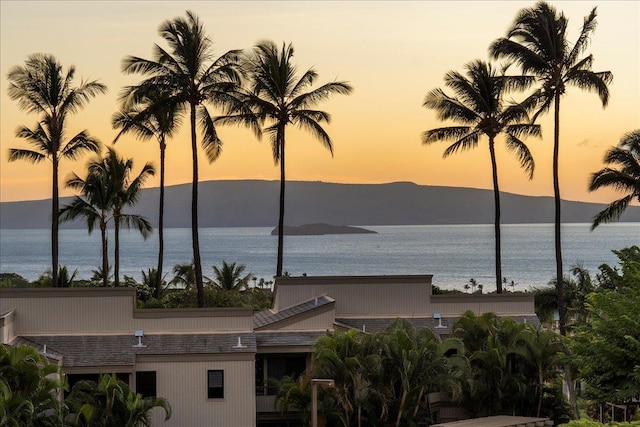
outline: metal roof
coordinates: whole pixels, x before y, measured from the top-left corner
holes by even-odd
[[[254,328],[258,329],[295,316],[308,312],[335,302],[333,298],[323,295],[304,302],[275,312],[271,310],[266,310],[259,312],[254,315]]]

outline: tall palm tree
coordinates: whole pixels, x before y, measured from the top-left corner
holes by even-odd
[[[616,169],[610,167],[606,167],[592,174],[589,184],[589,191],[594,191],[603,187],[609,187],[627,193],[624,197],[611,203],[593,218],[592,230],[602,223],[606,223],[618,220],[631,202],[635,200],[640,201],[640,129],[628,133],[624,135],[617,146],[610,149],[606,154],[604,159],[605,165],[614,164],[620,168]]]
[[[213,267],[215,278],[209,281],[211,284],[223,290],[242,290],[247,288],[249,282],[253,277],[252,272],[243,276],[244,271],[246,267],[242,264],[237,265],[234,263],[229,264],[225,261],[223,261],[222,269],[215,266]]]
[[[165,168],[166,139],[173,136],[180,124],[181,105],[170,105],[160,94],[148,94],[147,98],[137,105],[127,110],[121,110],[114,115],[112,121],[113,126],[120,129],[113,143],[118,141],[120,137],[127,133],[133,133],[138,139],[145,140],[156,137],[160,150],[160,175],[158,225],[158,239],[159,245],[157,266],[155,270],[154,280],[157,281],[153,285],[158,295],[162,287],[162,280],[164,245],[164,226]]]
[[[131,206],[138,201],[141,189],[147,179],[155,174],[155,167],[150,163],[146,163],[137,176],[132,178],[133,160],[119,157],[115,150],[109,146],[106,156],[100,160],[90,164],[89,169],[95,170],[99,173],[105,173],[109,180],[108,184],[110,187],[112,199],[112,214],[114,226],[114,286],[119,286],[119,248],[120,226],[123,225],[128,228],[135,226],[146,239],[151,232],[151,225],[147,220],[138,215],[124,214],[121,210],[126,206]]]
[[[68,221],[83,217],[91,234],[97,222],[101,232],[102,250],[102,272],[109,272],[108,255],[107,226],[111,220],[114,224],[114,285],[119,286],[119,229],[122,224],[129,228],[133,226],[146,238],[151,232],[151,226],[148,220],[139,215],[122,213],[122,207],[136,203],[139,194],[139,190],[148,176],[153,174],[153,166],[149,164],[145,165],[139,175],[131,180],[129,176],[134,164],[131,159],[125,160],[119,157],[113,148],[109,148],[107,155],[103,157],[96,157],[89,162],[87,178],[83,179],[74,173],[67,181],[66,186],[80,192],[82,196],[76,196],[72,202],[60,211],[60,221]],[[108,286],[108,275],[103,274],[103,286]]]
[[[315,137],[333,154],[333,147],[331,139],[321,125],[330,122],[330,115],[323,111],[312,109],[316,104],[335,94],[348,94],[353,90],[347,82],[332,82],[310,90],[317,76],[316,71],[311,67],[298,78],[295,65],[290,62],[294,52],[293,45],[283,44],[280,50],[273,41],[262,41],[254,47],[253,55],[247,60],[248,73],[251,80],[251,89],[247,99],[261,123],[269,122],[262,130],[270,136],[274,161],[280,165],[280,194],[278,232],[278,247],[276,277],[282,276],[283,252],[283,239],[285,196],[285,132],[287,125],[291,124],[308,131]]]
[[[523,9],[519,12],[506,37],[494,41],[490,47],[490,53],[496,58],[504,58],[515,61],[525,74],[530,73],[538,79],[542,86],[531,96],[539,101],[538,110],[533,117],[534,121],[539,114],[546,113],[553,107],[554,119],[553,178],[555,205],[555,236],[557,297],[559,316],[559,327],[562,335],[566,335],[566,308],[564,304],[563,275],[561,244],[561,205],[559,177],[560,98],[565,94],[567,86],[572,86],[597,93],[605,108],[609,98],[608,84],[612,81],[612,72],[593,72],[591,68],[594,60],[591,54],[581,58],[588,46],[590,37],[596,26],[596,8],[586,17],[576,42],[572,45],[567,39],[567,19],[562,12],[558,13],[554,7],[544,1],[540,1],[532,7]]]
[[[169,52],[158,45],[154,45],[154,59],[150,60],[128,55],[123,61],[122,71],[127,74],[138,73],[148,77],[138,85],[125,88],[121,97],[126,110],[148,97],[150,93],[160,93],[165,99],[163,103],[182,106],[189,111],[189,121],[191,133],[192,167],[192,190],[191,219],[193,256],[196,284],[198,292],[198,306],[204,306],[204,294],[198,230],[198,170],[197,117],[202,133],[201,144],[209,162],[213,162],[221,153],[222,145],[213,120],[205,102],[223,109],[223,113],[240,112],[244,123],[251,124],[252,116],[238,96],[241,77],[238,65],[240,51],[232,50],[213,60],[212,43],[206,34],[203,24],[193,12],[187,10],[186,18],[178,17],[164,22],[159,29],[159,33],[169,46]]]
[[[22,159],[37,164],[47,159],[52,163],[51,249],[52,259],[52,279],[55,287],[58,282],[58,265],[59,191],[58,176],[59,164],[62,159],[74,160],[87,152],[98,152],[100,145],[85,129],[66,141],[65,136],[67,116],[74,114],[95,96],[106,92],[106,86],[96,81],[82,81],[79,86],[72,86],[76,68],[72,66],[64,73],[61,64],[51,54],[31,54],[23,66],[14,66],[7,75],[9,83],[8,94],[11,99],[16,100],[21,109],[38,115],[38,123],[34,129],[22,126],[17,129],[16,136],[25,139],[33,149],[9,149],[8,162]]]
[[[519,138],[523,136],[540,136],[540,125],[528,124],[527,104],[507,105],[503,98],[507,91],[513,89],[523,89],[533,83],[533,78],[525,76],[510,77],[498,72],[489,64],[478,59],[466,65],[466,76],[454,71],[447,73],[445,77],[445,85],[454,91],[454,97],[450,97],[441,89],[435,89],[428,93],[423,105],[436,111],[440,120],[454,120],[461,125],[432,129],[423,133],[423,144],[429,144],[444,140],[454,140],[453,144],[448,147],[443,154],[445,158],[461,150],[467,150],[477,147],[480,137],[484,135],[488,137],[488,146],[491,160],[494,195],[495,219],[495,267],[497,292],[502,293],[500,217],[500,197],[497,164],[495,149],[495,139],[499,134],[504,134],[507,148],[515,153],[521,165],[528,174],[530,180],[533,176],[534,160],[527,146]]]

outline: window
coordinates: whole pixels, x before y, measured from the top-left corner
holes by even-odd
[[[156,371],[136,371],[136,392],[140,394],[144,397],[156,397]]]
[[[224,370],[208,370],[208,398],[211,399],[220,398],[224,398]]]

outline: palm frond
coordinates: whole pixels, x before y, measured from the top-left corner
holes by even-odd
[[[42,154],[42,153],[30,150],[22,149],[18,149],[10,148],[8,151],[8,161],[11,162],[18,160],[26,160],[31,163],[37,164],[45,160],[48,157]]]
[[[454,126],[450,127],[437,128],[423,132],[422,137],[422,144],[430,144],[432,143],[446,140],[459,139],[471,132],[472,128],[468,126]]]
[[[102,146],[100,141],[90,136],[86,130],[83,130],[72,138],[61,147],[60,157],[74,160],[78,159],[79,156],[88,152],[94,153],[98,153]]]
[[[463,151],[471,149],[477,147],[479,138],[482,132],[475,130],[462,137],[455,142],[446,149],[443,154],[443,158],[449,157],[450,155],[454,154],[459,151]]]
[[[203,137],[201,143],[209,162],[210,163],[216,160],[220,155],[222,151],[222,142],[218,136],[214,122],[205,106],[200,106],[198,109],[198,117],[202,129]]]
[[[632,195],[629,195],[624,197],[609,204],[605,209],[594,216],[591,228],[592,231],[598,226],[603,223],[607,223],[617,221],[621,216],[624,212],[632,199]]]
[[[523,168],[527,174],[530,180],[533,179],[535,164],[534,159],[527,145],[516,136],[517,133],[523,134],[527,133],[530,135],[536,131],[519,129],[513,127],[521,126],[528,128],[537,128],[539,132],[539,126],[525,125],[516,125],[507,129],[506,136],[506,145],[508,150],[514,152],[520,164],[521,168]]]
[[[150,222],[145,218],[139,215],[131,214],[123,214],[119,217],[121,225],[129,229],[134,228],[140,232],[144,239],[148,238],[152,233],[152,227]]]
[[[333,147],[332,142],[329,136],[319,123],[315,119],[314,114],[310,115],[306,114],[306,110],[302,110],[295,113],[292,118],[294,123],[299,125],[303,129],[308,131],[323,144],[323,146],[329,150],[333,157]]]
[[[608,84],[612,81],[613,77],[612,72],[595,72],[588,70],[582,70],[572,69],[566,74],[565,79],[566,83],[571,84],[581,89],[596,93],[599,97],[602,103],[603,107],[607,106],[609,98]]]
[[[589,15],[585,17],[581,31],[579,36],[567,57],[567,64],[573,64],[576,60],[579,55],[585,51],[588,45],[590,35],[594,32],[597,25],[596,19],[597,13],[597,7],[594,7],[591,11]]]

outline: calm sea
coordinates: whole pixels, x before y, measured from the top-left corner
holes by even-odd
[[[435,226],[365,226],[379,234],[308,236],[285,236],[284,270],[293,275],[355,275],[412,274],[433,274],[433,283],[444,288],[462,288],[472,277],[492,290],[494,278],[493,225],[439,225]],[[270,235],[270,228],[205,228],[200,230],[201,255],[204,275],[213,276],[212,265],[221,265],[223,261],[246,264],[246,271],[269,280],[275,272],[277,238]],[[555,274],[553,224],[528,224],[524,225],[503,225],[503,276],[518,283],[517,289],[546,285]],[[566,270],[579,261],[594,274],[601,263],[615,264],[618,260],[611,250],[640,244],[640,223],[618,223],[601,226],[591,233],[588,224],[563,224],[563,255]],[[0,271],[17,273],[33,281],[50,266],[49,230],[5,230],[0,230]],[[100,238],[98,231],[89,236],[85,230],[60,230],[60,263],[71,269],[78,269],[78,278],[88,278],[101,262]],[[138,234],[124,230],[121,237],[121,275],[129,275],[140,281],[141,271],[155,265],[157,257],[157,235],[144,241]],[[165,270],[170,278],[173,265],[192,261],[190,229],[166,229],[165,234]]]

